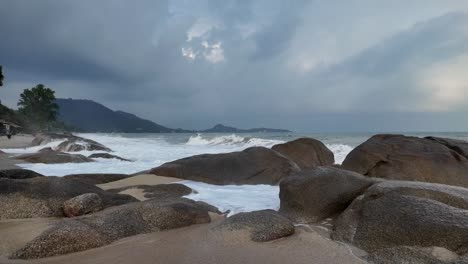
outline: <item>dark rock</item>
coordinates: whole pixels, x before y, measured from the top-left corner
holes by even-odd
[[[152,169],[150,173],[162,176],[166,176],[215,184],[277,184],[282,179],[290,176],[300,170],[296,164],[277,152],[267,148],[261,147],[252,147],[240,152],[236,152],[219,154],[211,154],[199,155],[186,158],[163,164],[162,166]]]
[[[442,247],[460,254],[468,254],[468,189],[445,185],[414,182],[390,181],[384,181],[370,187],[364,194],[356,199],[336,220],[332,237],[335,239],[351,243],[369,252],[391,247],[406,246],[433,247]]]
[[[28,259],[48,257],[52,256],[80,251],[102,246],[110,243],[116,240],[135,235],[171,229],[197,224],[206,223],[210,222],[210,218],[207,211],[199,206],[194,201],[186,199],[179,198],[160,200],[154,199],[143,202],[133,203],[110,208],[94,214],[63,220],[55,224],[14,254],[12,258]]]
[[[58,145],[55,150],[65,152],[72,152],[86,150],[93,151],[97,150],[106,151],[110,152],[111,150],[103,145],[95,141],[88,139],[76,136],[69,133],[62,134],[56,133],[42,133],[36,135],[32,142],[31,146],[38,146],[46,144],[55,141],[62,140],[66,140]]]
[[[54,150],[50,147],[46,147],[48,148],[44,148],[38,151],[39,152],[53,152]]]
[[[468,142],[461,140],[451,139],[447,138],[431,137],[426,137],[426,139],[428,139],[438,143],[446,146],[466,158],[468,158]]]
[[[381,249],[376,251],[372,253],[366,258],[369,262],[377,264],[409,263],[414,264],[453,264],[457,263],[460,259],[458,255],[446,249],[442,248],[433,247],[429,248],[413,247],[394,247]]]
[[[17,179],[26,179],[38,177],[44,177],[44,175],[40,174],[30,170],[22,169],[9,169],[7,170],[0,170],[0,178]]]
[[[394,180],[417,181],[437,183],[466,187],[468,187],[468,159],[463,156],[463,151],[457,152],[455,148],[446,146],[450,144],[442,144],[440,140],[413,137],[409,137],[401,135],[376,135],[353,150],[346,158],[342,165],[344,169],[351,170],[370,177],[375,177]],[[464,145],[458,142],[459,149],[462,149]],[[453,140],[449,140],[451,144],[455,144]]]
[[[131,175],[123,174],[71,174],[73,175],[68,175],[63,177],[63,178],[81,182],[84,183],[94,185],[107,183],[124,179],[125,179],[132,176]]]
[[[272,149],[286,156],[295,162],[301,169],[305,169],[320,166],[328,166],[334,164],[334,156],[333,152],[326,147],[323,143],[315,139],[309,138],[301,138],[296,140],[288,142],[283,144],[279,144],[272,147]]]
[[[78,163],[93,162],[94,160],[82,155],[76,154],[70,154],[61,152],[46,150],[48,151],[43,151],[35,153],[16,156],[15,155],[14,159],[22,160],[29,163],[41,163],[50,164],[71,163]]]
[[[92,158],[96,158],[113,159],[117,159],[122,161],[126,161],[130,162],[132,160],[125,159],[118,156],[107,153],[96,153],[91,155],[87,157]]]
[[[317,222],[321,220],[335,215],[342,212],[355,198],[363,193],[374,181],[357,173],[330,167],[316,167],[316,168],[305,170],[301,172],[296,176],[285,178],[280,184],[280,197],[281,203],[280,212],[296,222]]]
[[[68,200],[64,202],[63,209],[64,215],[68,217],[73,217],[80,216],[86,214],[97,212],[103,209],[102,200],[98,194],[94,193],[87,193],[75,197]]]
[[[225,214],[228,212],[222,212],[216,207],[212,205],[202,201],[195,201],[196,204],[202,208],[208,211],[209,212],[217,214]]]
[[[138,200],[128,195],[116,194],[104,191],[97,187],[75,181],[57,177],[37,177],[32,179],[17,180],[0,178],[0,219],[32,218],[39,217],[63,217],[63,203],[67,200],[85,193],[94,193],[99,195],[103,202],[104,208],[108,207],[138,201]]]
[[[230,231],[240,231],[244,230],[250,232],[250,239],[257,242],[265,242],[289,236],[295,233],[294,226],[291,221],[273,210],[260,210],[262,211],[257,211],[245,213],[240,213],[232,216],[223,221],[220,225],[215,228]]]
[[[59,144],[56,148],[57,151],[68,152],[75,152],[87,150],[90,151],[106,151],[110,152],[112,150],[95,141],[87,139],[81,138],[72,138],[74,139],[69,139]]]

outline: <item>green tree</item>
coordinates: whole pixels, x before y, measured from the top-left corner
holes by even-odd
[[[3,86],[3,83],[4,77],[2,73],[2,67],[0,64],[0,86]]]
[[[36,129],[43,130],[56,121],[57,116],[59,107],[55,102],[55,92],[49,88],[46,88],[43,84],[39,84],[31,89],[25,89],[21,95],[18,103],[19,109],[20,114],[22,114],[25,121],[31,129]]]

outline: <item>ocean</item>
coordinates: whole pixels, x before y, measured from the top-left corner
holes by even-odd
[[[322,141],[334,154],[336,163],[340,165],[350,151],[373,135],[372,133],[325,134],[308,133],[266,133],[244,134],[120,134],[94,134],[78,134],[78,136],[94,140],[105,145],[113,150],[113,154],[133,161],[129,162],[112,159],[97,159],[96,162],[76,164],[72,163],[64,164],[20,164],[24,168],[29,169],[48,176],[62,176],[70,174],[97,173],[116,173],[131,174],[147,170],[158,166],[166,162],[198,154],[213,153],[223,153],[243,150],[248,147],[257,146],[271,147],[276,144],[285,142],[302,137],[311,137]],[[263,209],[279,209],[279,186],[259,185],[249,185],[237,186],[233,185],[219,186],[190,181],[182,182],[198,192],[186,197],[196,200],[204,201],[216,206],[222,211],[230,211],[230,214]],[[419,136],[434,136],[454,138],[468,141],[468,133],[405,133],[406,135]],[[54,147],[62,142],[58,141],[41,146],[23,149],[9,149],[5,152],[20,154],[34,152],[45,147]],[[100,151],[83,151],[78,154],[89,155]]]

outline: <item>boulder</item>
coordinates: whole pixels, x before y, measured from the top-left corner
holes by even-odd
[[[281,200],[280,212],[294,221],[303,223],[316,222],[340,213],[358,196],[362,194],[374,181],[357,173],[336,168],[330,167],[318,167],[301,171],[298,175],[284,179],[280,184],[280,202]]]
[[[116,194],[104,191],[96,186],[86,184],[75,181],[57,177],[36,177],[29,179],[17,180],[4,178],[0,178],[0,219],[34,218],[37,217],[63,217],[63,205],[65,201],[85,193],[93,193],[97,194],[101,197],[104,208],[123,204],[138,201],[138,200],[128,195]]]
[[[468,189],[445,185],[414,182],[392,181],[383,181],[372,186],[361,196],[356,199],[335,221],[332,237],[338,240],[351,243],[369,252],[391,247],[409,246],[428,247],[442,247],[459,254],[468,254]]]
[[[41,258],[64,254],[81,251],[102,246],[110,243],[116,240],[135,235],[171,229],[197,224],[206,223],[210,222],[210,218],[208,212],[199,206],[194,201],[186,199],[179,198],[177,199],[164,199],[162,200],[154,199],[143,202],[133,203],[110,208],[94,214],[62,220],[55,224],[15,253],[11,258],[28,259]]]
[[[247,231],[251,240],[258,242],[265,242],[289,236],[295,233],[294,226],[290,220],[273,210],[260,210],[262,211],[257,211],[245,213],[240,213],[232,216],[226,219],[218,226],[215,229],[232,232],[233,231]]]
[[[44,177],[44,175],[40,174],[30,170],[22,169],[8,169],[6,170],[0,170],[0,178],[17,179],[26,179],[38,177]]]
[[[124,179],[125,179],[132,176],[131,175],[125,174],[102,174],[96,173],[98,174],[73,174],[64,176],[63,178],[81,182],[84,183],[94,185],[107,183]]]
[[[96,154],[92,154],[87,158],[96,158],[113,159],[117,159],[122,161],[126,161],[130,162],[132,160],[125,159],[118,156],[107,153],[94,153]]]
[[[301,138],[296,140],[281,144],[275,145],[271,148],[274,150],[286,156],[292,160],[302,169],[306,169],[315,167],[320,166],[329,166],[334,164],[334,156],[333,152],[326,147],[323,143],[315,139],[309,138]]]
[[[425,137],[425,138],[443,145],[453,150],[466,158],[468,158],[468,142],[461,140],[445,138],[435,137]]]
[[[31,144],[33,146],[37,146],[44,145],[51,142],[56,141],[63,140],[65,141],[57,146],[56,150],[64,152],[73,152],[87,150],[92,151],[97,150],[106,151],[110,152],[111,150],[103,145],[95,141],[88,139],[76,136],[72,134],[68,133],[61,134],[59,133],[42,133],[36,134]]]
[[[102,200],[98,194],[94,193],[87,193],[75,197],[68,200],[64,202],[63,207],[63,211],[65,216],[69,217],[73,217],[80,216],[86,214],[97,212],[103,209]]]
[[[375,177],[394,180],[416,181],[438,183],[466,187],[468,187],[468,159],[463,155],[464,153],[461,148],[450,147],[439,140],[425,138],[409,137],[401,135],[375,135],[365,142],[356,148],[347,156],[342,165],[344,169],[351,170],[370,177]],[[457,146],[464,146],[460,142]],[[450,143],[454,144],[453,139]]]
[[[240,152],[236,152],[219,154],[211,154],[199,155],[186,158],[163,164],[162,166],[152,169],[149,173],[163,176],[174,177],[182,179],[192,180],[221,185],[226,184],[278,184],[281,179],[288,177],[299,171],[299,167],[292,161],[277,152],[267,148],[261,147],[252,147]]]
[[[112,150],[95,141],[87,139],[81,138],[72,138],[59,144],[55,149],[58,151],[67,152],[75,152],[87,150],[88,151],[106,151],[110,152]]]
[[[78,154],[71,154],[50,150],[44,150],[36,153],[26,154],[13,157],[18,160],[22,160],[29,163],[41,163],[50,164],[71,163],[78,163],[93,162],[94,160],[82,155]]]

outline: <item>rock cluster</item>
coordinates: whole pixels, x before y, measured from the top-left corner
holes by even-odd
[[[22,259],[40,258],[81,251],[105,245],[119,239],[145,233],[154,232],[197,224],[206,223],[210,222],[208,211],[193,201],[186,199],[179,198],[162,200],[154,199],[143,202],[133,203],[110,208],[100,212],[90,215],[62,220],[54,224],[50,228],[30,242],[24,247],[16,252],[12,257]]]
[[[37,177],[33,178],[20,180],[5,178],[0,178],[0,219],[34,218],[35,217],[64,217],[63,206],[65,201],[80,195],[88,193],[93,193],[98,195],[102,200],[103,207],[106,208],[112,206],[138,201],[138,200],[128,195],[117,194],[105,191],[95,186],[82,183],[75,181],[57,177]]]

